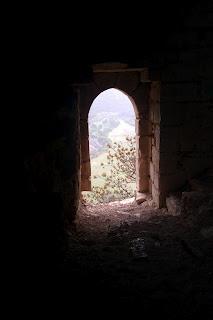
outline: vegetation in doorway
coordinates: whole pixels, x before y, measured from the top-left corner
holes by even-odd
[[[105,203],[113,201],[126,199],[134,196],[136,175],[135,162],[136,164],[135,153],[136,149],[135,144],[135,137],[129,136],[122,142],[115,142],[107,144],[107,151],[105,161],[101,162],[100,165],[103,170],[100,175],[96,175],[92,177],[93,182],[92,192],[86,193],[83,194],[83,200],[87,203],[96,204],[101,203]]]

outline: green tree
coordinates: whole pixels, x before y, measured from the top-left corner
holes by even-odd
[[[107,163],[101,163],[102,168],[109,167],[110,165],[110,171],[102,173],[101,177],[99,176],[94,176],[93,179],[99,179],[101,178],[103,182],[102,186],[93,186],[91,193],[84,196],[84,201],[95,204],[98,203],[106,203],[112,201],[118,200],[122,200],[134,196],[134,188],[136,177],[136,173],[135,164],[136,160],[135,151],[135,137],[126,137],[125,143],[121,143],[116,142],[107,145]]]

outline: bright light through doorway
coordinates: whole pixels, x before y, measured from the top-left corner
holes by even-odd
[[[127,95],[116,89],[112,88],[101,93],[94,101],[91,106],[89,114],[89,139],[90,149],[91,171],[91,179],[93,190],[98,188],[111,188],[112,195],[105,196],[106,202],[123,199],[134,195],[135,185],[135,172],[131,178],[130,173],[122,172],[122,170],[127,170],[132,166],[134,171],[135,165],[135,152],[135,115],[133,106]],[[118,156],[124,153],[125,155],[118,162]],[[119,191],[116,191],[117,186],[115,185],[119,179]],[[110,155],[114,153],[114,161]],[[108,148],[110,144],[113,148]],[[118,150],[115,152],[112,150]],[[110,187],[108,185],[110,182]]]

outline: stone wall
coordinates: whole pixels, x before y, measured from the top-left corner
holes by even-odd
[[[88,116],[89,110],[94,99],[103,91],[113,87],[120,90],[128,96],[132,102],[135,113],[136,147],[136,189],[138,193],[151,191],[149,181],[149,165],[150,157],[151,135],[151,130],[152,130],[149,111],[149,100],[150,84],[147,80],[147,74],[146,69],[132,69],[128,68],[128,65],[116,64],[99,64],[94,67],[93,81],[84,85],[79,85],[80,93],[81,147],[81,191],[91,190],[90,174],[91,176],[89,149]]]
[[[32,135],[29,130],[29,140],[31,137],[32,149],[25,155],[24,166],[24,171],[26,191],[41,194],[52,194],[58,199],[62,206],[58,213],[60,215],[62,214],[64,218],[59,218],[67,223],[71,223],[75,216],[78,207],[79,187],[80,161],[79,121],[79,116],[77,94],[69,88],[65,88],[60,96],[53,96],[46,106],[47,117],[41,111],[39,107],[37,109],[31,124]]]
[[[213,141],[212,139],[213,127],[213,28],[213,13],[206,8],[206,10],[195,12],[193,16],[187,21],[181,33],[176,33],[169,43],[170,55],[163,56],[161,79],[160,110],[160,186],[162,197],[162,204],[165,204],[165,195],[171,192],[182,188],[187,181],[213,165]]]
[[[212,143],[213,103],[213,14],[212,7],[204,5],[191,12],[191,16],[177,33],[168,32],[166,38],[162,35],[164,45],[157,51],[150,49],[148,57],[142,52],[153,40],[144,27],[150,42],[143,42],[142,51],[140,42],[135,41],[134,48],[131,47],[131,59],[126,53],[129,67],[143,69],[139,71],[111,72],[92,72],[90,65],[99,61],[107,60],[107,54],[97,58],[89,51],[82,50],[83,55],[78,57],[77,49],[74,57],[70,60],[70,53],[74,53],[73,46],[74,42],[70,41],[71,49],[68,53],[62,45],[61,41],[54,59],[50,59],[56,50],[52,50],[47,60],[51,62],[46,75],[41,79],[47,64],[46,60],[38,77],[39,81],[32,89],[31,104],[35,98],[34,106],[30,105],[26,115],[26,132],[27,140],[24,157],[24,173],[25,191],[38,194],[51,193],[61,208],[58,212],[59,220],[65,220],[60,215],[65,215],[67,221],[72,222],[77,210],[79,197],[80,144],[79,127],[79,113],[77,97],[72,88],[74,83],[79,81],[82,85],[79,104],[81,108],[81,124],[87,132],[85,122],[93,99],[101,92],[111,87],[115,87],[125,92],[135,101],[137,145],[139,146],[137,169],[139,173],[137,183],[139,191],[151,190],[155,201],[160,206],[165,205],[165,198],[168,193],[183,187],[187,180],[195,176],[205,169],[212,165],[213,149]],[[89,160],[85,151],[88,147],[88,136],[84,147],[82,142],[81,158],[88,164]],[[109,45],[109,49],[111,53],[109,61],[120,59],[120,54],[115,55],[114,47]],[[150,71],[150,79],[146,71],[146,66]],[[42,80],[44,81],[44,88],[40,89]],[[41,96],[37,98],[38,91],[41,91]],[[63,38],[64,42],[68,43],[67,38]],[[92,83],[92,87],[84,84]],[[171,29],[169,24],[165,29]],[[150,145],[150,136],[153,140]],[[118,69],[123,66],[117,65]],[[149,90],[150,97],[148,102]]]
[[[161,206],[162,204],[160,188],[160,147],[161,147],[160,142],[160,124],[161,120],[160,113],[160,81],[152,81],[150,88],[150,97],[149,101],[150,105],[150,118],[152,125],[151,151],[150,158],[149,166],[150,180],[150,190],[152,190],[152,195],[153,199],[157,206]]]

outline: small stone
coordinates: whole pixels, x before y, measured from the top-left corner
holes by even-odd
[[[147,201],[147,194],[143,193],[141,193],[137,192],[135,201],[137,201],[135,202],[139,205],[144,202]]]
[[[136,203],[139,205],[146,201],[146,199],[138,198],[140,199],[136,199]]]
[[[169,214],[173,215],[175,216],[180,215],[181,211],[181,199],[175,195],[170,195],[170,196],[166,198],[166,204]]]

